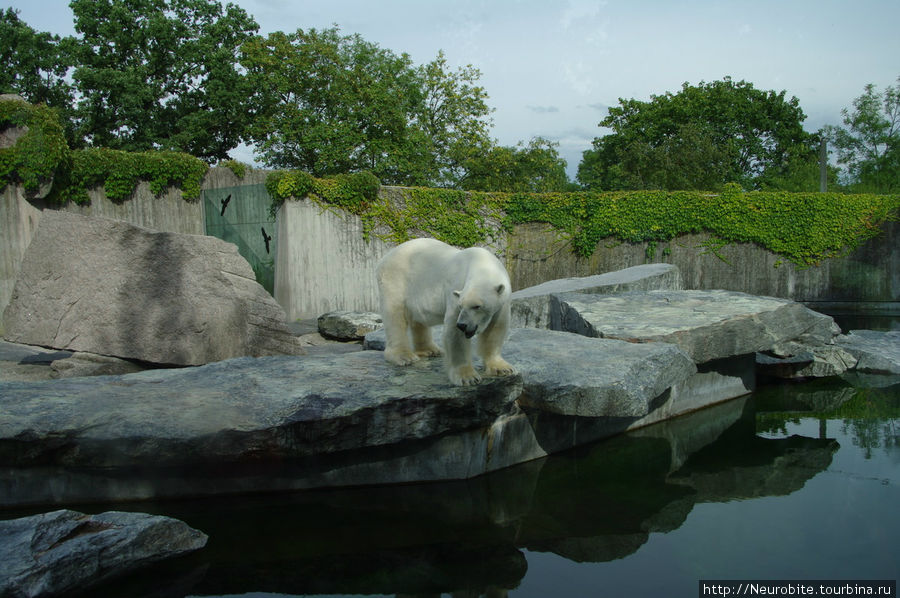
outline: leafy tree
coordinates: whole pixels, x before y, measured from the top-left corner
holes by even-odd
[[[342,35],[336,27],[320,31],[299,29],[294,34],[272,33],[267,38],[257,37],[244,44],[242,62],[258,92],[255,98],[256,118],[247,137],[255,143],[259,156],[268,166],[303,169],[317,176],[369,170],[387,184],[456,186],[464,174],[463,164],[468,157],[489,148],[486,93],[477,83],[480,73],[470,66],[451,71],[442,52],[429,64],[416,68],[407,54],[398,55],[356,35]]]
[[[651,97],[649,102],[621,99],[599,126],[613,129],[611,135],[595,139],[579,168],[578,181],[588,188],[613,189],[636,189],[647,188],[686,189],[717,188],[728,182],[736,182],[747,188],[758,187],[769,177],[783,176],[790,165],[792,155],[809,150],[810,136],[801,128],[805,116],[796,97],[785,99],[785,92],[761,91],[744,81],[735,83],[727,77],[723,80],[691,86],[686,82],[679,93]]]
[[[408,55],[399,56],[357,36],[341,36],[336,28],[319,31],[298,29],[293,35],[275,31],[266,38],[255,37],[244,44],[241,59],[257,92],[254,107],[257,114],[248,134],[262,160],[269,166],[301,169],[318,176],[370,170],[384,182],[409,183],[424,167],[423,145],[428,141],[408,124],[422,100],[421,85]]]
[[[241,44],[258,30],[258,24],[242,9],[230,3],[224,10],[220,3],[203,0],[72,0],[76,31],[82,35],[74,78],[80,96],[77,108],[82,133],[91,145],[134,151],[153,149],[178,150],[209,160],[224,159],[239,142],[248,120],[246,101],[249,91],[244,75],[238,70],[237,57]]]
[[[838,163],[845,166],[847,177],[853,188],[858,191],[893,192],[900,190],[900,84],[896,87],[888,86],[882,94],[877,94],[874,84],[867,84],[863,94],[854,100],[852,110],[842,109],[844,127],[827,127],[827,133],[838,153]]]
[[[472,159],[490,152],[493,145],[489,137],[490,122],[487,118],[491,111],[486,102],[488,97],[486,91],[476,84],[481,75],[480,71],[470,65],[458,68],[454,73],[449,70],[445,54],[441,50],[435,60],[420,68],[423,88],[424,103],[416,120],[429,142],[432,161],[432,170],[423,182],[435,186],[459,187],[467,174],[465,164]]]
[[[38,32],[19,19],[18,11],[8,8],[0,14],[0,55],[4,68],[0,73],[0,93],[16,93],[32,104],[44,104],[56,109],[65,116],[64,122],[71,122],[71,110],[74,100],[74,91],[65,76],[74,63],[73,51],[75,40],[71,38],[64,38],[45,32]],[[68,134],[72,135],[71,126]]]
[[[729,153],[714,140],[711,129],[697,123],[690,122],[677,125],[673,134],[665,137],[655,145],[646,140],[634,139],[626,141],[616,136],[608,136],[595,141],[593,149],[586,151],[579,167],[578,178],[587,188],[606,189],[649,189],[714,190],[720,188],[729,174]]]
[[[484,153],[472,156],[465,163],[467,174],[461,182],[462,188],[469,190],[519,192],[549,192],[571,190],[566,171],[566,162],[558,156],[557,144],[537,136],[531,140],[527,146],[521,143],[514,147],[494,146]]]

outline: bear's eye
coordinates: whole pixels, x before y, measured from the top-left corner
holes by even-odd
[[[477,310],[481,308],[481,306],[479,305],[475,305],[470,309]]]

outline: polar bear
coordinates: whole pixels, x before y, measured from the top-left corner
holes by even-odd
[[[381,260],[376,269],[386,337],[385,360],[396,365],[408,365],[424,357],[441,355],[441,350],[433,341],[429,327],[444,323],[443,340],[449,379],[455,385],[476,385],[482,379],[472,365],[470,338],[478,334],[478,351],[484,362],[486,375],[512,375],[516,370],[501,357],[501,350],[507,335],[510,321],[510,282],[506,270],[497,258],[485,249],[475,247],[461,250],[434,239],[421,238],[408,241],[390,250]]]

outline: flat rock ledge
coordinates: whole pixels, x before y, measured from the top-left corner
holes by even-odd
[[[671,344],[630,344],[538,329],[513,330],[504,354],[520,371],[515,376],[488,378],[475,387],[454,387],[448,382],[442,358],[423,360],[403,369],[387,363],[379,351],[297,357],[240,358],[181,370],[150,370],[135,374],[38,382],[0,382],[0,504],[35,504],[67,500],[108,500],[468,478],[619,433],[660,413],[697,370],[687,355]]]
[[[885,374],[900,374],[900,331],[888,331],[854,330],[845,335],[838,337],[836,341],[839,347],[845,350],[857,359],[856,370],[862,372]]]
[[[378,354],[367,351],[334,356],[298,358],[289,356],[232,359],[194,368],[143,371],[135,374],[36,382],[0,382],[0,464],[19,467],[49,463],[70,466],[116,467],[137,466],[185,466],[290,459],[386,445],[487,426],[512,409],[522,389],[522,377],[493,378],[477,386],[459,388],[449,385],[439,360],[426,361],[407,368],[392,367]]]
[[[622,270],[585,277],[576,277],[553,280],[517,291],[512,294],[511,309],[512,327],[550,328],[551,296],[562,293],[609,294],[636,291],[659,290],[680,290],[684,288],[681,272],[676,265],[657,263],[630,267]]]
[[[550,328],[592,337],[619,339],[637,343],[656,342],[670,343],[682,348],[697,364],[768,350],[777,345],[800,337],[818,339],[822,344],[829,343],[838,332],[831,317],[816,312],[791,300],[757,296],[731,291],[660,291],[634,292],[613,295],[593,295],[577,293],[552,294]]]
[[[157,561],[181,555],[205,547],[207,536],[176,519],[139,513],[109,512],[91,516],[67,509],[43,514],[0,522],[0,596],[38,598],[78,590]]]

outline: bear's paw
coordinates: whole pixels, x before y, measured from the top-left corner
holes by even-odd
[[[454,385],[461,386],[466,386],[478,384],[482,378],[470,364],[449,369],[448,373],[451,381]]]

